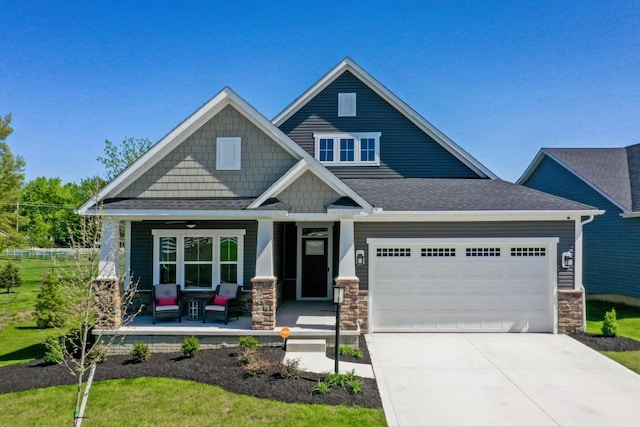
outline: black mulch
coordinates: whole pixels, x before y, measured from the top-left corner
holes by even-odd
[[[640,350],[640,341],[624,337],[609,337],[586,333],[571,334],[571,337],[592,348],[598,351],[611,351],[615,352],[628,351],[636,351]]]
[[[132,363],[130,356],[109,356],[107,361],[98,365],[94,377],[95,381],[112,379],[146,377],[164,377],[191,380],[217,386],[230,392],[293,403],[337,405],[355,405],[371,408],[381,408],[382,406],[375,379],[361,379],[364,392],[354,395],[338,387],[323,395],[310,393],[313,387],[323,375],[303,372],[298,379],[282,379],[280,373],[280,364],[284,355],[283,348],[261,347],[258,352],[261,358],[271,363],[271,368],[264,374],[253,376],[248,375],[236,357],[236,348],[212,350],[202,350],[192,358],[184,358],[180,353],[152,354],[150,361],[142,363]],[[34,362],[7,366],[0,368],[0,394],[60,385],[74,384],[75,379],[63,365],[46,365],[40,359]],[[360,363],[364,360],[370,360],[364,339],[361,339],[361,346],[365,354],[365,358],[358,360],[344,356],[340,360]]]

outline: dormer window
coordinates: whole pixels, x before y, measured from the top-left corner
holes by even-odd
[[[381,132],[373,133],[314,133],[315,145],[315,158],[325,165],[330,166],[376,166],[380,164],[379,157]]]
[[[356,93],[338,93],[338,117],[356,117]]]

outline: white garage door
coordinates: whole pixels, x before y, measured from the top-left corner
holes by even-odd
[[[369,239],[370,324],[372,332],[397,331],[419,331],[536,332],[555,332],[555,304],[554,299],[556,284],[556,238],[543,239]]]

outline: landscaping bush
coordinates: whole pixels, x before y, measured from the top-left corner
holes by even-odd
[[[181,344],[182,354],[186,357],[190,358],[195,356],[199,350],[200,346],[200,343],[197,337],[193,336],[185,338]]]
[[[352,394],[363,393],[363,388],[362,381],[356,377],[354,369],[344,374],[328,372],[323,374],[323,380],[318,382],[311,390],[311,394],[324,394],[334,387],[339,386]]]
[[[150,360],[151,354],[151,350],[147,344],[140,342],[134,343],[134,345],[130,353],[135,363],[141,363]]]
[[[45,363],[53,364],[62,362],[64,358],[62,348],[60,342],[60,338],[56,337],[51,337],[46,339],[44,343],[45,351],[43,359]]]
[[[68,304],[67,299],[62,290],[61,286],[57,277],[52,274],[49,274],[41,287],[36,299],[35,312],[36,323],[39,328],[61,328],[65,326],[66,321],[65,314]]]
[[[257,339],[252,336],[243,336],[239,338],[239,347],[241,351],[255,351],[259,348],[259,343]]]
[[[354,348],[350,346],[340,346],[339,350],[339,354],[344,356],[345,355],[353,357],[357,359],[361,359],[363,357],[363,353],[361,349],[357,348]]]
[[[316,385],[312,388],[311,393],[314,394],[326,394],[330,389],[329,385],[323,381],[318,381]]]
[[[606,336],[614,337],[618,335],[618,326],[616,310],[613,307],[611,310],[605,313],[603,324],[601,330],[603,335]]]
[[[12,288],[21,286],[22,282],[20,275],[19,270],[10,260],[0,271],[0,287],[5,288],[9,294]]]
[[[289,378],[298,379],[300,374],[300,359],[297,358],[293,359],[289,359],[281,363],[280,372],[282,378],[287,379]]]
[[[104,346],[100,345],[96,345],[88,352],[87,356],[90,362],[101,363],[105,362],[107,359],[106,349]]]

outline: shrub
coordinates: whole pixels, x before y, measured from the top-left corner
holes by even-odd
[[[140,342],[134,343],[134,345],[130,353],[135,363],[139,363],[144,362],[150,360],[151,354],[151,350],[147,344]]]
[[[255,351],[259,348],[259,343],[257,339],[252,336],[243,336],[239,338],[239,347],[241,351]]]
[[[44,357],[44,362],[51,364],[56,363],[60,363],[63,361],[64,357],[62,349],[60,342],[60,338],[56,337],[50,337],[45,340],[44,344],[45,350]]]
[[[41,287],[36,299],[35,312],[36,323],[39,328],[61,328],[65,326],[66,320],[64,314],[68,305],[66,297],[63,292],[58,279],[53,274],[49,274]]]
[[[359,348],[354,348],[350,346],[340,346],[339,350],[339,354],[341,355],[345,355],[353,357],[357,359],[359,359],[363,357],[363,353],[361,349]]]
[[[244,369],[249,375],[254,376],[265,373],[271,366],[270,362],[266,361],[254,356],[247,361],[244,365]]]
[[[338,373],[332,373],[328,372],[324,374],[324,382],[326,382],[330,388],[336,386],[340,386],[345,389],[346,379],[345,375]]]
[[[613,307],[611,310],[605,313],[603,324],[601,330],[603,335],[606,336],[614,337],[618,335],[618,326],[616,310]]]
[[[348,385],[350,389],[351,394],[358,394],[363,392],[363,388],[361,380],[357,379],[355,379],[348,382]]]
[[[322,381],[318,381],[316,385],[312,388],[311,393],[314,394],[326,394],[330,389],[330,387],[326,382]]]
[[[293,359],[289,359],[281,363],[281,367],[280,372],[282,378],[286,379],[290,378],[297,379],[299,378],[300,370],[300,365],[301,361],[297,358]]]
[[[200,346],[200,343],[197,337],[193,336],[189,336],[191,337],[186,337],[183,341],[181,345],[182,353],[185,357],[189,357],[190,358],[195,356],[199,350]]]
[[[10,260],[0,271],[0,287],[6,288],[8,293],[10,293],[12,288],[21,286],[22,282],[19,272],[19,270]]]
[[[94,345],[88,353],[87,356],[90,362],[93,363],[102,363],[106,361],[107,359],[106,349],[104,346],[100,345]]]

